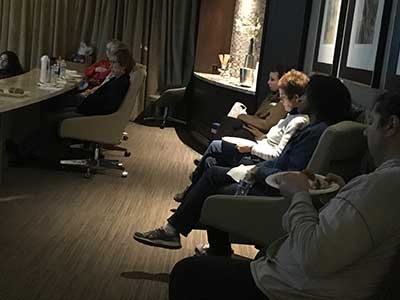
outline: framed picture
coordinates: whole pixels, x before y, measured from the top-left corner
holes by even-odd
[[[400,30],[394,30],[393,33],[390,51],[388,66],[386,81],[385,88],[389,90],[395,90],[400,93]],[[394,28],[400,28],[400,3],[397,4],[396,18]]]
[[[316,46],[313,63],[313,70],[317,72],[332,75],[336,75],[340,56],[340,51],[342,44],[344,26],[348,2],[348,0],[321,0],[320,17],[318,27]]]
[[[345,31],[339,77],[355,81],[376,88],[379,84],[386,40],[388,25],[390,16],[391,0],[349,0],[349,4],[347,18],[345,27]]]

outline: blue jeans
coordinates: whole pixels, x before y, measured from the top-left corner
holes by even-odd
[[[214,166],[235,167],[239,165],[242,161],[244,155],[237,150],[235,145],[230,143],[225,142],[221,140],[215,140],[210,143],[208,147],[204,153],[202,158],[200,161],[198,166],[192,174],[192,183],[196,183],[206,171],[210,168]],[[243,164],[254,164],[258,162],[252,159],[247,163]]]
[[[237,183],[226,173],[231,169],[228,167],[224,167],[214,166],[207,170],[196,183],[193,184],[184,197],[182,202],[175,213],[167,221],[182,235],[186,236],[198,225],[203,204],[208,197],[215,194],[234,195],[237,188]],[[266,195],[267,191],[265,184],[256,184],[249,190],[249,195]]]

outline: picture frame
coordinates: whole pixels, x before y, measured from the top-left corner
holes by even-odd
[[[336,76],[340,57],[340,50],[342,45],[345,21],[348,3],[348,0],[321,0],[320,15],[318,27],[316,44],[314,53],[313,66],[313,71],[329,75]]]
[[[388,91],[389,90],[400,92],[400,30],[393,30],[392,40],[391,42],[389,58],[388,65],[385,87]],[[400,28],[400,3],[397,3],[396,16],[394,28]]]
[[[361,83],[374,88],[379,86],[388,28],[389,23],[392,0],[349,0],[345,29],[341,59],[340,64],[339,77]]]

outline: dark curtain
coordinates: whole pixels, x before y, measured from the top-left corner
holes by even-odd
[[[165,86],[187,84],[192,72],[195,56],[195,50],[196,30],[199,4],[200,0],[0,0],[0,51],[9,50],[15,51],[19,56],[23,65],[27,70],[38,66],[41,55],[46,54],[53,56],[68,57],[78,49],[80,40],[90,44],[95,48],[97,60],[104,56],[106,42],[114,37],[123,41],[131,48],[135,60],[147,66],[148,77],[146,84],[147,93],[153,93]]]

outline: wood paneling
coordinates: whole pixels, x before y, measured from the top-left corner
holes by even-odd
[[[195,67],[195,71],[209,73],[211,73],[213,64],[220,65],[218,58],[218,53],[230,53],[231,40],[232,34],[235,5],[236,0],[202,0],[201,4],[198,31],[198,32]]]

